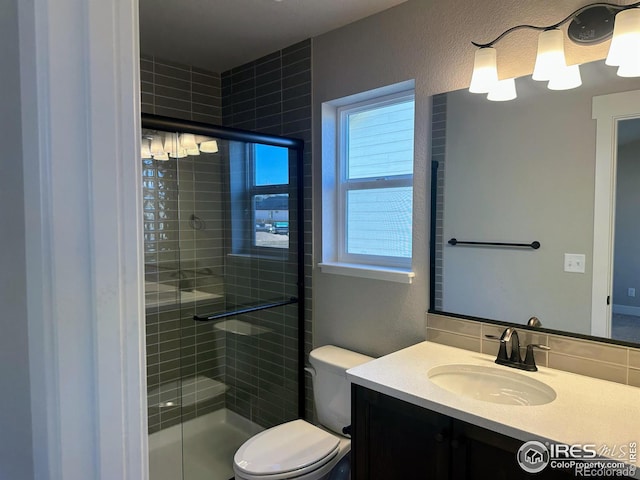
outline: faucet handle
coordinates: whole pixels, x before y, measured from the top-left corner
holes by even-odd
[[[537,344],[529,344],[527,346],[525,358],[524,363],[527,371],[538,371],[535,361],[533,350],[534,348],[537,349],[547,351],[551,350],[551,348],[545,345]]]

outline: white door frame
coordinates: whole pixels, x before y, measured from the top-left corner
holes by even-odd
[[[35,478],[49,480],[139,480],[148,478],[147,454],[141,189],[138,25],[138,0],[14,0],[18,6],[20,41],[20,84],[21,88],[25,209],[30,388]]]
[[[596,120],[596,154],[595,177],[594,230],[591,331],[591,335],[610,338],[611,334],[611,319],[613,271],[613,251],[615,227],[615,210],[617,139],[617,125],[620,120],[640,117],[640,90],[593,97],[592,118]]]

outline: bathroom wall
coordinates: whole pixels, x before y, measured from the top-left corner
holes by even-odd
[[[454,0],[446,2],[427,2],[420,0],[410,0],[404,4],[313,39],[313,105],[315,113],[313,125],[314,138],[321,135],[320,107],[322,103],[356,93],[414,78],[416,86],[416,135],[415,139],[413,268],[417,276],[412,285],[406,285],[323,273],[316,267],[313,271],[314,303],[314,345],[333,343],[372,355],[381,355],[424,339],[424,313],[428,307],[428,246],[429,160],[430,97],[435,94],[468,87],[472,70],[474,51],[470,41],[490,41],[507,28],[520,23],[551,24],[585,3],[578,0],[559,3],[551,0],[524,3],[518,0]],[[520,30],[499,43],[499,74],[502,78],[531,74],[536,54],[537,32]],[[319,160],[322,156],[320,142],[314,144],[314,219],[314,265],[321,260],[322,168]],[[579,63],[604,58],[607,46],[578,47],[566,42],[567,63]]]
[[[23,164],[19,160],[22,156],[19,44],[17,1],[10,0],[1,2],[0,29],[0,56],[3,60],[3,67],[0,71],[0,91],[2,95],[2,108],[0,112],[0,142],[3,146],[2,161],[2,174],[0,178],[0,203],[5,207],[0,210],[0,246],[0,266],[0,304],[2,308],[0,319],[0,379],[2,379],[3,407],[0,412],[0,478],[14,479],[28,479],[34,476],[29,358],[26,287],[26,275],[24,201]]]
[[[148,404],[148,425],[150,433],[217,409],[224,406],[224,335],[209,324],[196,324],[192,318],[195,312],[193,304],[158,305],[159,294],[149,293],[158,284],[181,289],[194,289],[224,295],[224,206],[222,201],[224,164],[227,144],[219,142],[220,153],[167,161],[143,160],[145,279],[147,283],[146,336]],[[199,121],[219,125],[221,121],[220,75],[189,66],[172,63],[142,55],[141,62],[142,111],[175,118]],[[197,304],[200,309],[219,310],[219,302]],[[183,397],[178,379],[183,379],[183,391],[189,393]],[[204,380],[195,384],[193,378]],[[167,402],[173,402],[173,406],[165,406]],[[203,315],[209,311],[197,311]]]
[[[300,139],[305,142],[304,165],[304,192],[305,252],[305,354],[311,349],[311,206],[311,41],[307,40],[222,73],[222,103],[223,125]],[[270,328],[285,328],[284,336],[278,341],[279,345],[269,344],[267,337],[250,339],[237,336],[228,337],[227,347],[228,381],[232,387],[227,396],[227,406],[265,426],[297,416],[297,394],[295,382],[297,368],[297,306],[288,306],[281,312],[271,311],[247,318],[260,324],[271,322]],[[228,258],[228,292],[242,294],[247,288],[254,287],[253,295],[259,297],[269,293],[267,285],[261,285],[260,277],[264,274],[283,278],[285,288],[297,295],[294,267],[297,259],[290,258],[286,264],[245,257],[236,256]],[[307,418],[312,416],[312,397],[310,379],[306,376]],[[290,234],[291,252],[295,251],[295,236]],[[295,220],[292,216],[289,224],[294,225]],[[252,271],[259,271],[258,275],[251,275]]]
[[[141,109],[143,113],[150,113],[174,118],[198,121],[217,125],[221,125],[221,104],[220,75],[200,68],[168,61],[151,56],[142,54],[140,63],[141,95]]]

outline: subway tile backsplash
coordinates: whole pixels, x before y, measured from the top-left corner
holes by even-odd
[[[526,345],[532,343],[550,346],[550,351],[535,351],[537,365],[561,370],[629,385],[640,387],[640,349],[596,341],[522,329],[518,330],[522,355]],[[497,355],[499,342],[495,339],[487,339],[486,335],[500,336],[505,327],[498,324],[468,320],[441,314],[426,313],[426,340],[491,355]]]

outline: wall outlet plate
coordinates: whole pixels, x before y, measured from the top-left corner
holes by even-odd
[[[564,271],[574,273],[585,273],[585,268],[586,258],[585,254],[580,254],[564,253]]]

